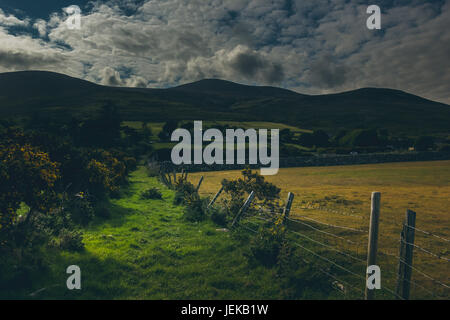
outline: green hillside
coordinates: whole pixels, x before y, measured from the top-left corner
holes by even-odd
[[[349,129],[360,128],[384,128],[396,133],[432,134],[437,133],[448,133],[450,120],[450,106],[435,102],[397,90],[387,89],[367,88],[336,94],[311,96],[299,94],[288,90],[272,87],[246,86],[222,80],[211,79],[166,89],[149,89],[106,87],[57,73],[35,71],[0,73],[0,114],[3,118],[12,117],[17,118],[29,116],[34,113],[38,113],[43,117],[65,119],[70,115],[81,117],[90,115],[107,102],[111,102],[118,106],[125,120],[131,121],[142,120],[158,122],[170,119],[185,120],[238,121],[267,121],[284,123],[307,129],[321,128],[334,132],[341,128]]]

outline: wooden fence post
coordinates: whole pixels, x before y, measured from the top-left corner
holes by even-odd
[[[202,175],[201,177],[196,188],[196,192],[198,192],[203,181],[204,177]]]
[[[380,206],[380,202],[381,196],[380,192],[372,192],[371,203],[371,213],[370,218],[369,237],[368,246],[367,263],[367,267],[372,265],[376,265],[376,261],[378,245],[378,230],[379,224]],[[366,271],[365,300],[374,300],[374,289],[368,289],[367,283],[368,275]]]
[[[222,192],[224,188],[224,186],[222,185],[218,192],[216,194],[213,198],[208,205],[208,208],[213,205]]]
[[[397,286],[396,291],[398,298],[400,297],[403,299],[408,300],[410,296],[410,284],[412,272],[413,254],[414,243],[415,233],[415,225],[416,213],[410,210],[406,210],[406,215],[401,234],[399,256],[400,257],[399,262],[398,273]]]
[[[254,191],[252,191],[242,207],[239,211],[232,223],[231,227],[233,227],[238,220],[241,215],[245,213],[255,196],[255,195]]]
[[[291,207],[293,202],[294,196],[294,194],[290,192],[289,191],[287,201],[285,207],[283,211],[284,221],[285,224],[289,216]]]

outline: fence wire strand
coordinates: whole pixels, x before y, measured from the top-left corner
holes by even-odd
[[[427,235],[435,237],[446,242],[450,242],[450,240],[437,235],[428,231],[422,230],[418,228],[411,226],[405,224],[406,227],[413,229],[416,231],[420,232]]]
[[[295,241],[291,241],[294,245],[308,252],[314,256],[336,267],[350,275],[358,278],[366,282],[366,277],[358,274],[334,261],[302,245]],[[292,230],[287,229],[287,231],[305,239],[351,259],[359,263],[365,263],[365,260],[335,248],[330,245],[312,238],[302,233]],[[251,217],[264,222],[271,222],[272,215],[280,215],[282,212],[276,212],[272,209],[266,209],[259,205],[258,215],[245,215],[241,218],[248,217],[246,221],[259,228],[261,224],[250,220]],[[319,267],[316,267],[320,272],[335,280],[339,284],[345,285],[344,289],[337,287],[333,282],[333,287],[344,295],[347,295],[345,288],[349,288],[358,292],[364,294],[363,290]],[[293,219],[287,216],[285,220],[303,225],[315,231],[344,241],[359,246],[360,244],[333,233],[319,229],[310,224],[304,222],[299,219]],[[394,257],[401,263],[406,265],[424,277],[445,288],[450,290],[450,286],[434,278],[428,274],[407,263],[399,256],[381,251],[378,251],[382,254]],[[334,228],[367,234],[368,230],[359,229],[322,222],[306,216],[294,213],[293,216],[319,224],[330,228]],[[448,262],[450,259],[441,256],[413,243],[409,243],[403,240],[399,241],[412,246],[419,250],[437,258]],[[412,285],[415,291],[418,287],[433,297],[441,298],[436,294],[431,290],[413,280],[403,279]],[[446,242],[450,242],[450,240],[427,231],[411,226],[405,225],[407,227],[429,236],[433,237]],[[341,212],[320,207],[318,208],[306,208],[302,207],[301,209],[315,210],[338,213],[363,218],[362,216]],[[381,289],[403,301],[405,299],[399,295],[388,287],[384,286]],[[239,221],[238,225],[254,233],[259,232],[247,226]],[[393,221],[388,222],[399,226],[403,225]],[[303,258],[301,259],[311,265],[312,263]],[[395,275],[391,278],[395,279]]]
[[[410,243],[406,241],[401,239],[402,240],[398,240],[398,241],[408,245],[410,245],[418,249],[419,250],[428,254],[435,257],[436,258],[449,262],[450,260],[450,259],[446,258],[436,254],[413,243]]]
[[[305,216],[294,213],[295,217],[303,218],[304,219],[320,224],[330,227],[342,229],[351,231],[364,233],[368,233],[368,231],[360,229],[356,229],[354,228],[336,225],[330,224],[313,219]]]
[[[339,250],[334,248],[331,246],[316,240],[309,237],[300,233],[296,232],[297,231],[288,230],[288,231],[297,235],[305,238],[312,242],[316,243],[320,245],[328,248],[332,250],[348,257],[356,261],[364,263],[366,262],[362,259],[355,257],[352,255]]]
[[[314,227],[306,223],[296,219],[292,219],[288,217],[287,220],[304,225],[316,231],[342,240],[355,245],[359,245],[358,244],[352,241],[342,237],[329,232],[324,231]]]

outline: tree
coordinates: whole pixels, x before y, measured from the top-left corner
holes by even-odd
[[[417,138],[414,145],[416,150],[419,151],[426,151],[434,147],[434,138],[430,136],[421,136]]]
[[[171,136],[173,131],[177,129],[178,127],[178,122],[175,120],[168,120],[164,125],[161,132],[159,133],[158,137],[159,137],[161,141],[170,141]]]
[[[304,133],[300,135],[299,141],[300,145],[307,147],[325,147],[329,145],[329,137],[327,133],[325,131],[321,130],[317,130],[312,133]]]
[[[55,204],[57,198],[53,188],[56,182],[59,178],[58,164],[51,161],[47,153],[43,153],[39,149],[28,144],[22,145],[13,142],[6,144],[0,144],[0,181],[3,181],[0,185],[0,230],[9,229],[15,220],[17,210],[23,202],[30,208],[30,212],[27,217],[27,221],[33,213],[37,211],[44,213],[48,213]]]
[[[356,147],[379,146],[381,142],[376,130],[367,129],[367,130],[362,129],[358,129],[350,132],[340,139],[340,144],[345,145]]]
[[[288,143],[292,142],[294,135],[291,131],[291,130],[287,128],[283,128],[285,129],[280,130],[279,137],[280,135],[280,142],[284,143]]]
[[[329,145],[329,137],[327,133],[325,131],[321,130],[317,130],[313,132],[312,137],[312,142],[314,146],[319,147],[325,147]]]

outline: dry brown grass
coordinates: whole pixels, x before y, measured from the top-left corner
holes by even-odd
[[[416,227],[433,233],[450,240],[450,161],[390,163],[371,165],[289,168],[281,169],[277,175],[265,178],[282,188],[282,199],[287,196],[287,192],[293,192],[295,196],[291,216],[296,217],[303,216],[331,224],[368,230],[371,191],[381,191],[381,214],[379,248],[380,252],[397,255],[401,226],[407,208],[417,212]],[[433,257],[415,248],[414,257],[414,266],[442,282],[450,285],[449,262]],[[196,183],[201,175],[206,176],[200,191],[205,195],[212,195],[219,189],[222,178],[231,179],[239,176],[239,171],[222,171],[190,174],[190,179]],[[450,258],[450,243],[421,233],[416,232],[416,244],[445,258]],[[382,269],[384,284],[391,288],[395,287],[395,277],[397,265],[397,259],[384,254],[378,254],[378,263]],[[326,230],[339,234],[359,243],[359,246],[345,248],[364,258],[367,234],[354,233],[327,228]],[[437,294],[449,298],[450,290],[446,289],[413,270],[413,280]],[[412,296],[416,298],[432,298],[431,294],[422,289],[412,287]],[[319,240],[324,238],[313,233],[308,233]],[[337,247],[345,247],[344,243],[334,242]]]

